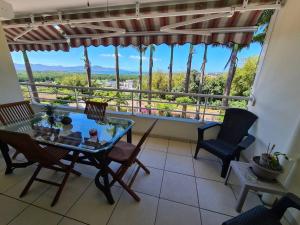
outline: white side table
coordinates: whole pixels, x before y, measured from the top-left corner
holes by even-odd
[[[277,181],[271,182],[261,181],[263,180],[257,179],[256,181],[252,181],[248,179],[247,179],[246,175],[247,173],[251,173],[250,168],[250,164],[248,163],[236,161],[231,161],[230,165],[225,181],[225,185],[227,185],[229,177],[232,171],[236,174],[241,185],[241,191],[239,195],[238,200],[236,207],[236,212],[241,212],[241,211],[249,190],[251,190],[269,193],[274,194],[283,195],[287,193],[286,189]]]

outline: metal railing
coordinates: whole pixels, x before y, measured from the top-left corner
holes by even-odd
[[[241,96],[230,96],[203,94],[172,92],[153,91],[130,89],[123,89],[105,88],[93,87],[71,86],[48,84],[35,84],[39,98],[38,100],[31,88],[33,84],[25,82],[21,82],[20,84],[25,98],[33,102],[37,100],[42,103],[52,103],[65,105],[79,109],[85,107],[85,99],[94,99],[97,101],[108,101],[109,109],[113,111],[117,111],[128,112],[133,115],[141,114],[148,115],[155,115],[169,117],[176,117],[196,119],[201,121],[208,120],[220,120],[224,114],[224,110],[229,107],[235,107],[246,108],[249,100],[250,101],[254,100],[252,98]],[[228,99],[229,105],[225,106],[221,103],[223,99]],[[147,97],[151,94],[151,100]]]

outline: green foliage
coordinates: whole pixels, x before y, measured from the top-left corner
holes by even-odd
[[[202,93],[205,94],[222,95],[223,95],[224,90],[225,86],[226,77],[223,73],[223,75],[213,76],[206,76],[204,82],[204,86],[202,90]]]
[[[58,83],[62,85],[73,86],[86,86],[87,84],[87,82],[86,77],[79,75],[73,75],[69,76],[66,76],[61,78],[58,82]]]
[[[174,104],[162,103],[160,103],[156,105],[156,107],[159,111],[159,113],[162,117],[163,116],[171,117],[172,115],[170,111],[175,109],[176,108]]]
[[[258,57],[251,57],[246,60],[246,61],[242,68],[238,68],[236,72],[236,74],[233,80],[232,85],[231,94],[235,96],[249,96],[250,94],[251,87],[255,77],[256,72],[256,68],[258,60]]]
[[[190,104],[194,102],[193,99],[189,98],[191,97],[182,96],[184,97],[180,97],[176,98],[176,103],[179,104],[185,104],[183,103],[187,104]]]

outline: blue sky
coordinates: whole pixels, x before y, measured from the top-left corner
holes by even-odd
[[[32,64],[56,65],[69,66],[74,66],[83,65],[83,47],[75,48],[70,49],[70,52],[55,51],[49,52],[33,51],[28,53],[28,56]],[[208,51],[208,60],[206,68],[207,72],[222,72],[230,54],[230,49],[219,47],[215,47],[209,46]],[[92,65],[97,65],[105,67],[114,67],[115,63],[114,58],[114,46],[101,47],[89,47],[89,57]],[[132,71],[138,71],[139,63],[139,53],[132,47],[127,47],[123,48],[119,48],[119,52],[120,56],[119,60],[120,64],[120,68]],[[164,44],[156,46],[156,50],[154,54],[154,71],[167,71],[168,69],[170,54],[170,50],[169,46]],[[189,43],[181,46],[176,46],[174,49],[174,65],[173,70],[177,72],[186,70],[186,66],[189,48]],[[239,62],[243,63],[247,57],[260,55],[261,47],[258,43],[252,43],[250,47],[243,50],[239,53]],[[195,45],[195,54],[193,55],[192,68],[199,70],[201,66],[203,53],[204,49],[203,45]],[[23,58],[20,52],[11,53],[14,62],[17,63],[23,64]],[[144,72],[148,72],[149,51],[147,50],[143,59],[143,68]]]

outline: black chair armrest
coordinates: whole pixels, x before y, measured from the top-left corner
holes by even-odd
[[[205,126],[198,127],[198,132],[204,132],[206,130],[216,126],[221,126],[221,124],[216,122],[210,122],[204,125]]]
[[[249,147],[255,140],[255,137],[249,134],[248,134],[246,138],[241,141],[238,145],[239,148],[241,149],[245,149]]]
[[[291,207],[300,210],[300,198],[294,194],[292,193],[288,193],[280,199],[273,207],[271,210],[273,214],[277,216],[279,218],[281,218],[284,214],[286,210],[286,209]]]

